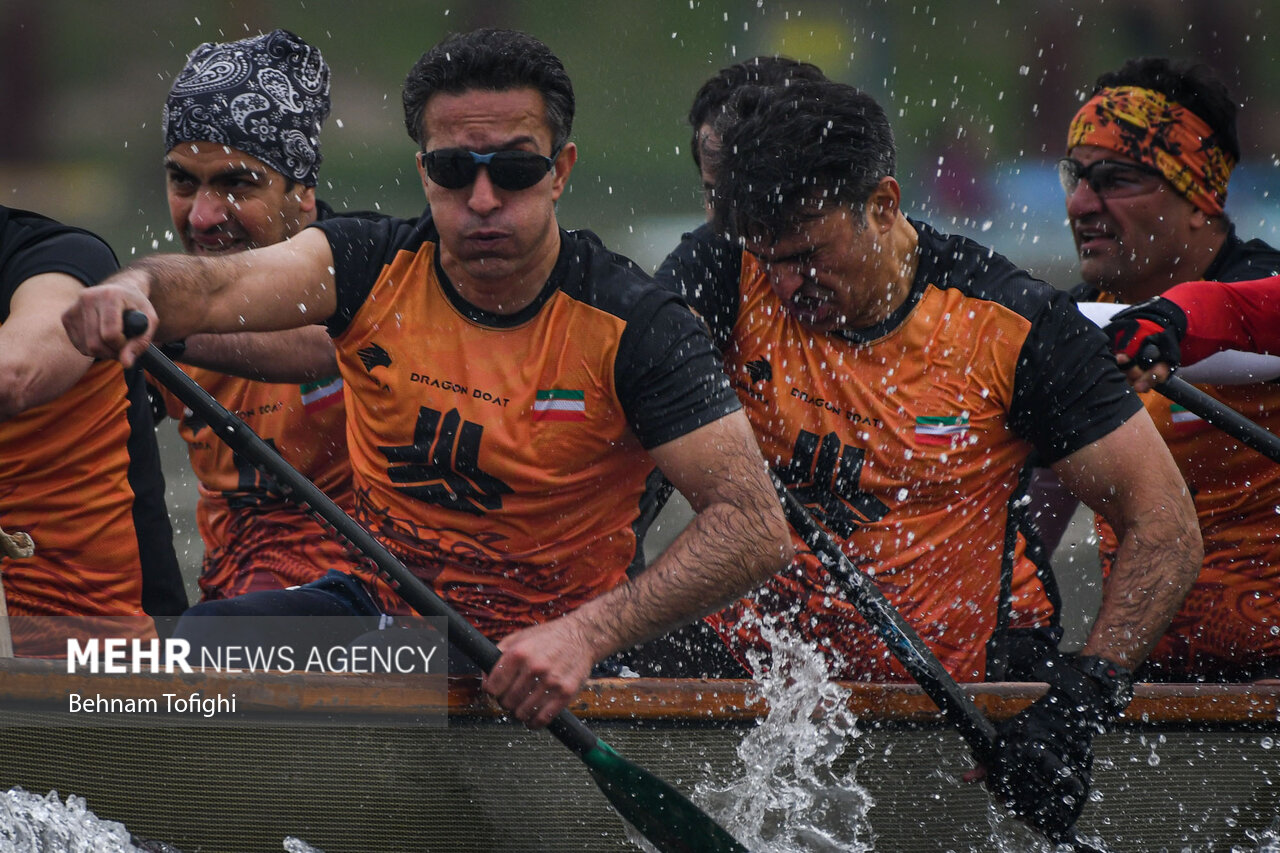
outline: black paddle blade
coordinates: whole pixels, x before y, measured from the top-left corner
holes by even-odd
[[[730,835],[715,821],[672,786],[621,756],[602,740],[581,756],[600,789],[623,818],[629,822],[663,853],[750,853],[747,849]]]

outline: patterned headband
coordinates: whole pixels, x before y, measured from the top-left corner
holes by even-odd
[[[1103,89],[1083,105],[1071,123],[1068,136],[1068,150],[1078,145],[1092,145],[1112,150],[1157,169],[1176,190],[1210,216],[1222,215],[1226,199],[1228,182],[1235,162],[1218,144],[1212,129],[1200,117],[1156,91],[1134,86]]]
[[[322,123],[330,112],[329,85],[330,71],[320,52],[287,30],[278,29],[268,34],[229,43],[200,45],[191,54],[168,95],[163,114],[166,151],[183,142],[217,142],[253,156],[290,179],[315,187],[321,158],[319,136]]]

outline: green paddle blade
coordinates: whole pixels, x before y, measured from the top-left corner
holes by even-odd
[[[749,853],[749,851],[674,787],[619,755],[602,739],[593,748],[581,756],[600,789],[621,815],[663,853]]]

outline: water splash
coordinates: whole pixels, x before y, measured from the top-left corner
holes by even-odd
[[[178,850],[170,845],[154,842],[137,841],[122,823],[98,818],[88,807],[85,798],[69,794],[64,804],[56,789],[43,796],[15,787],[0,795],[0,853],[149,853]],[[288,853],[324,853],[320,850],[295,837],[285,837],[282,848]]]
[[[88,808],[85,799],[72,795],[68,796],[64,805],[56,790],[43,797],[15,787],[6,792],[0,800],[0,853],[134,853],[140,849],[133,845],[128,829],[118,822],[101,820]]]
[[[873,850],[872,832],[866,818],[874,800],[856,781],[856,767],[840,761],[848,745],[861,736],[847,707],[849,691],[830,682],[825,653],[767,624],[761,630],[772,649],[772,667],[763,673],[759,660],[750,661],[762,698],[769,706],[768,716],[738,745],[739,775],[720,782],[704,782],[697,785],[695,798],[749,849],[762,853],[862,853]]]

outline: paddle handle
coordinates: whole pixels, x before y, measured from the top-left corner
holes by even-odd
[[[993,745],[996,735],[995,728],[954,680],[917,634],[869,577],[857,568],[818,525],[800,502],[774,475],[774,483],[788,521],[824,564],[827,569],[843,581],[850,601],[886,644],[891,652],[966,741],[979,763],[989,766],[993,758]]]
[[[501,656],[497,646],[451,607],[382,545],[377,539],[285,460],[246,424],[226,409],[153,345],[139,356],[139,364],[193,412],[207,422],[216,435],[238,454],[270,475],[285,495],[303,505],[329,525],[377,568],[380,574],[402,599],[423,616],[442,620],[446,623],[449,640],[484,672],[489,672]],[[589,728],[565,709],[547,727],[554,736],[580,756],[597,747],[598,739]],[[125,335],[135,336],[146,328],[146,316],[136,311],[125,313]]]

